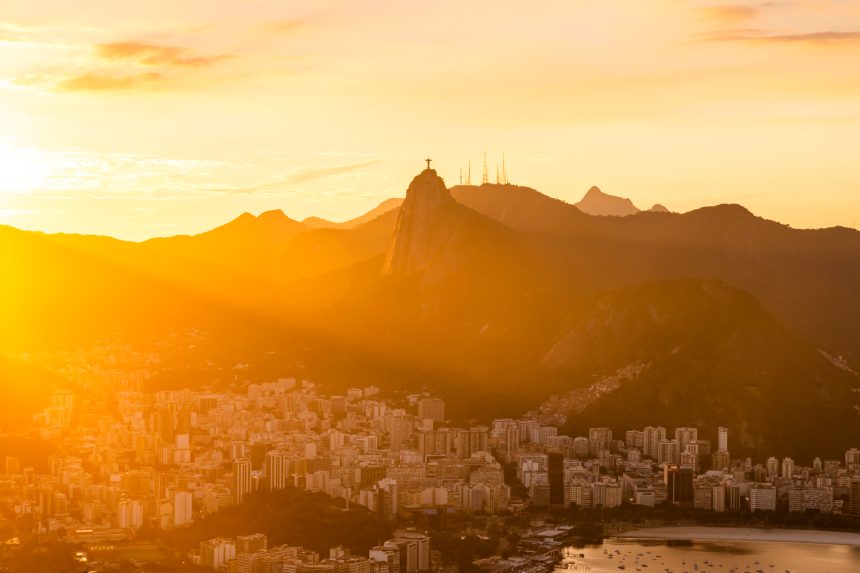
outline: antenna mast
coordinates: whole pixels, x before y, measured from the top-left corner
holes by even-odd
[[[488,183],[487,161],[486,158],[486,151],[484,151],[483,160],[483,167],[482,184],[484,184]]]
[[[508,184],[507,174],[506,173],[505,160],[505,156],[503,153],[502,160],[502,183],[504,184]]]

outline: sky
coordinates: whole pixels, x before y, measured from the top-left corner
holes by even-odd
[[[312,215],[345,221],[404,191],[427,157],[450,186],[471,161],[472,180],[479,182],[483,153],[487,154],[491,181],[503,153],[509,180],[574,203],[593,185],[647,208],[658,202],[678,212],[721,203],[741,203],[756,214],[801,228],[860,224],[860,0],[817,0],[738,2],[660,0],[398,1],[172,0],[4,0],[0,18],[0,223],[33,230],[105,234],[131,240],[208,230],[241,214],[279,208],[296,220]]]

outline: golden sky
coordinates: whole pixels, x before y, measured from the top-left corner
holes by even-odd
[[[311,214],[345,220],[404,190],[428,154],[449,185],[457,183],[461,166],[471,159],[474,179],[486,149],[492,175],[503,152],[511,181],[574,202],[593,184],[646,208],[657,201],[678,212],[715,203],[740,202],[758,214],[803,228],[860,223],[860,0],[815,0],[739,2],[660,0],[411,1],[157,0],[130,2],[115,0],[4,0],[0,18],[0,222],[30,229],[108,234],[132,239],[205,230],[245,212],[280,208],[298,220]]]

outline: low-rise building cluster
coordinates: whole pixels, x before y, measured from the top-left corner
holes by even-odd
[[[267,537],[261,533],[231,538],[218,537],[201,542],[199,552],[192,557],[200,566],[225,573],[413,573],[430,570],[430,538],[422,533],[410,530],[400,530],[390,539],[370,549],[367,556],[352,555],[350,551],[341,546],[331,548],[328,557],[321,559],[320,553],[300,547],[285,545],[268,547]]]

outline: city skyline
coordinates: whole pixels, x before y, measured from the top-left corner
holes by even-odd
[[[657,508],[664,504],[719,513],[761,512],[860,515],[860,448],[804,460],[758,452],[759,456],[732,456],[726,447],[740,447],[729,427],[649,426],[640,429],[591,427],[581,434],[564,434],[551,422],[552,412],[527,412],[512,418],[478,419],[468,426],[451,423],[442,400],[425,391],[391,398],[375,386],[345,388],[332,395],[319,383],[287,377],[230,391],[213,385],[197,389],[146,391],[145,387],[157,374],[157,353],[142,354],[119,345],[102,345],[89,350],[36,357],[47,367],[75,371],[74,379],[100,389],[86,396],[63,389],[52,393],[49,406],[34,415],[34,427],[71,454],[49,456],[44,473],[29,465],[37,458],[5,456],[3,470],[9,480],[22,482],[21,517],[33,512],[48,524],[45,533],[64,525],[79,542],[131,542],[134,532],[150,527],[165,531],[188,528],[210,516],[226,520],[224,509],[249,504],[272,504],[282,490],[320,492],[399,525],[424,512],[461,512],[477,515],[499,515],[552,508]],[[350,555],[334,548],[328,560],[284,546],[267,552],[265,534],[249,531],[235,539],[203,539],[187,556],[214,570],[234,558],[241,573],[254,559],[321,563],[337,569],[337,560]],[[430,544],[431,537],[413,526],[382,545],[370,548],[368,557],[352,556],[368,566],[389,559],[385,549],[405,539]],[[94,433],[94,443],[116,443],[106,449],[82,447],[80,439],[91,432],[87,419],[113,420]],[[420,566],[414,560],[404,573],[429,569],[428,546]],[[82,494],[73,484],[88,481],[92,492],[112,492],[109,496]],[[123,366],[102,367],[100,355],[118,359]],[[544,547],[550,556],[558,552],[558,540]],[[112,399],[119,400],[114,413],[105,409]],[[266,530],[280,537],[276,524]],[[517,479],[504,474],[509,466]]]

